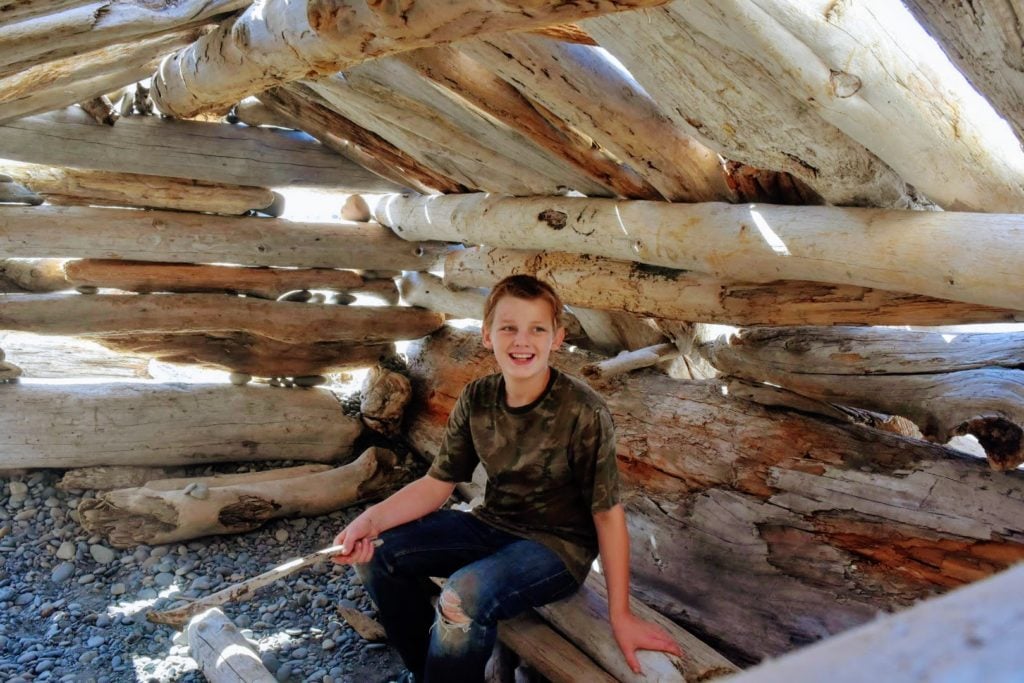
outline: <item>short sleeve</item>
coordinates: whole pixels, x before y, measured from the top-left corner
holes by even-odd
[[[616,441],[613,422],[610,413],[604,405],[587,410],[580,420],[572,443],[573,455],[572,459],[575,476],[580,488],[580,492],[592,513],[611,508],[619,502],[619,475],[616,454]]]
[[[427,474],[436,479],[451,483],[470,481],[474,470],[479,461],[479,457],[473,444],[470,426],[472,384],[464,388],[449,416],[445,432],[440,449]]]

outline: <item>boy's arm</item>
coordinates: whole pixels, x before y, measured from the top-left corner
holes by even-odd
[[[373,553],[373,540],[384,531],[424,516],[439,509],[453,492],[455,484],[426,475],[407,485],[381,502],[368,508],[358,516],[335,537],[333,545],[344,545],[347,552],[332,558],[335,563],[342,564],[363,563],[369,561]]]
[[[636,673],[642,673],[636,655],[637,650],[656,650],[682,656],[681,648],[660,625],[640,619],[632,613],[629,604],[629,541],[624,509],[620,503],[611,508],[593,513],[599,544],[599,550],[607,587],[609,615],[614,637],[631,669]]]

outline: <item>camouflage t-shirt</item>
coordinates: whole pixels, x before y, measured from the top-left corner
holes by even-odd
[[[448,482],[469,481],[477,464],[481,462],[488,476],[484,502],[472,511],[483,521],[501,529],[544,544],[558,554],[574,577],[582,583],[599,549],[592,513],[610,508],[618,502],[618,476],[614,429],[611,416],[602,398],[582,381],[553,369],[546,390],[534,403],[513,409],[507,406],[502,375],[494,374],[467,384],[451,413],[440,450],[430,469],[429,476]]]

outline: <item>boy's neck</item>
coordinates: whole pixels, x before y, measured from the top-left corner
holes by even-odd
[[[516,408],[528,405],[539,399],[546,389],[551,377],[552,368],[548,367],[545,373],[532,377],[527,380],[518,380],[504,377],[504,386],[506,403],[509,408]]]

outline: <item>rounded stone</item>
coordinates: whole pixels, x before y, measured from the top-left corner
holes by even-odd
[[[275,533],[275,538],[279,543],[283,543],[287,541],[289,537],[288,531],[284,529],[278,529]]]
[[[252,380],[252,374],[241,372],[233,372],[229,374],[229,380],[233,385],[240,386],[247,384]]]
[[[113,562],[116,556],[115,552],[105,546],[98,544],[92,544],[89,549],[90,554],[95,561],[99,564],[105,565]]]
[[[81,285],[74,288],[78,293],[86,295],[94,295],[98,293],[98,287],[91,285]]]
[[[71,562],[64,561],[52,570],[50,578],[53,583],[62,583],[72,577],[75,571],[75,565]]]

